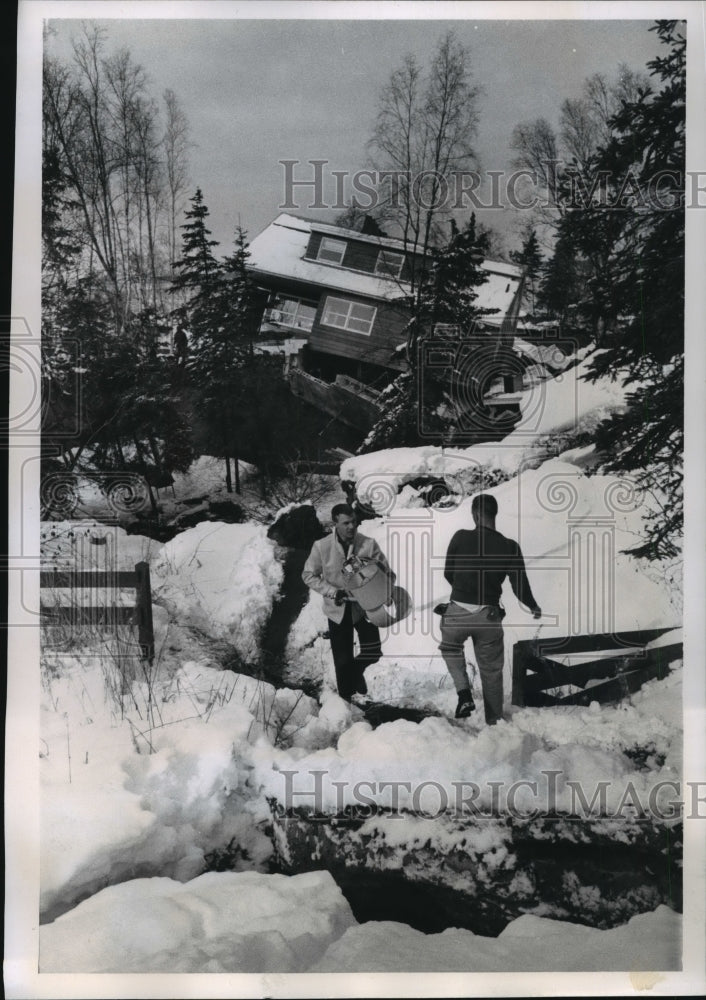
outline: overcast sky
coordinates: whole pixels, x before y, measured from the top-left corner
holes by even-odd
[[[125,46],[148,73],[153,94],[158,99],[166,87],[175,91],[188,117],[194,146],[190,154],[191,193],[200,185],[210,212],[210,226],[223,251],[229,250],[239,217],[251,239],[277,215],[284,196],[282,159],[302,160],[296,176],[311,176],[310,159],[329,160],[328,170],[354,170],[367,166],[366,143],[372,131],[378,94],[408,51],[427,66],[439,39],[450,27],[470,50],[474,81],[483,87],[477,148],[483,170],[507,170],[511,159],[510,137],[515,124],[542,116],[557,124],[562,99],[579,96],[583,80],[597,71],[614,78],[620,62],[641,71],[660,47],[649,21],[520,21],[480,20],[452,21],[139,20],[128,19],[97,22],[107,27],[107,52]],[[49,41],[52,51],[64,58],[70,54],[69,38],[80,22],[54,19],[55,35]],[[481,218],[504,231],[510,229],[509,216],[487,211]],[[309,215],[307,192],[302,192],[301,212]],[[425,3],[419,12],[434,9]],[[329,220],[336,213],[320,213]]]

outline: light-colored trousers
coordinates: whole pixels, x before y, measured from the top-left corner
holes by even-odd
[[[452,601],[443,617],[441,627],[442,640],[439,647],[457,692],[470,688],[463,645],[472,636],[476,660],[481,678],[486,722],[493,725],[502,717],[503,697],[504,640],[499,607],[487,605],[477,612],[470,612]]]

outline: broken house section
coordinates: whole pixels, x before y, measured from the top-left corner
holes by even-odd
[[[424,264],[423,256],[403,241],[381,235],[372,220],[359,231],[321,223],[282,213],[251,243],[249,269],[258,286],[270,294],[260,328],[263,349],[280,350],[285,356],[285,369],[292,392],[347,425],[366,433],[382,413],[380,394],[408,364],[405,350],[411,316],[407,302],[412,292],[414,275]],[[482,265],[489,279],[478,288],[477,306],[493,311],[482,316],[470,335],[446,324],[437,324],[423,348],[433,353],[420,359],[423,365],[440,366],[451,387],[460,369],[467,378],[473,351],[483,348],[484,358],[480,396],[482,405],[501,418],[505,434],[520,415],[521,391],[563,369],[568,361],[560,348],[548,347],[547,331],[522,330],[522,341],[516,338],[524,278],[521,269],[511,264],[486,260]],[[452,393],[455,405],[464,405],[462,393]]]

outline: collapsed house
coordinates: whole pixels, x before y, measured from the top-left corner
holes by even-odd
[[[414,271],[423,264],[423,256],[403,241],[378,234],[373,225],[358,231],[282,213],[251,242],[248,268],[257,285],[270,295],[260,325],[261,349],[282,351],[291,391],[347,425],[367,432],[381,414],[380,393],[408,364],[405,349],[411,315],[408,305]],[[519,418],[519,401],[525,370],[539,371],[533,357],[511,350],[522,298],[523,273],[513,264],[485,260],[482,265],[488,280],[478,287],[476,305],[487,311],[474,326],[473,340],[487,338],[489,344],[505,344],[506,350],[498,354],[497,377],[485,389],[484,402],[505,412],[515,410]],[[458,329],[438,326],[433,336],[452,342],[450,348],[464,338]],[[510,354],[526,360],[518,365],[506,364]]]

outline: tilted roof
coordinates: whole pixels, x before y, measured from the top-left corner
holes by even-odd
[[[312,231],[373,244],[381,247],[405,251],[404,241],[383,237],[372,236],[343,228],[304,219],[283,212],[251,242],[248,267],[258,275],[286,279],[381,300],[393,301],[410,294],[410,286],[396,278],[381,276],[303,257]],[[476,305],[482,308],[499,309],[498,313],[483,318],[492,325],[499,324],[511,306],[521,279],[521,269],[511,264],[487,260],[481,265],[488,274],[488,281],[479,287]]]

